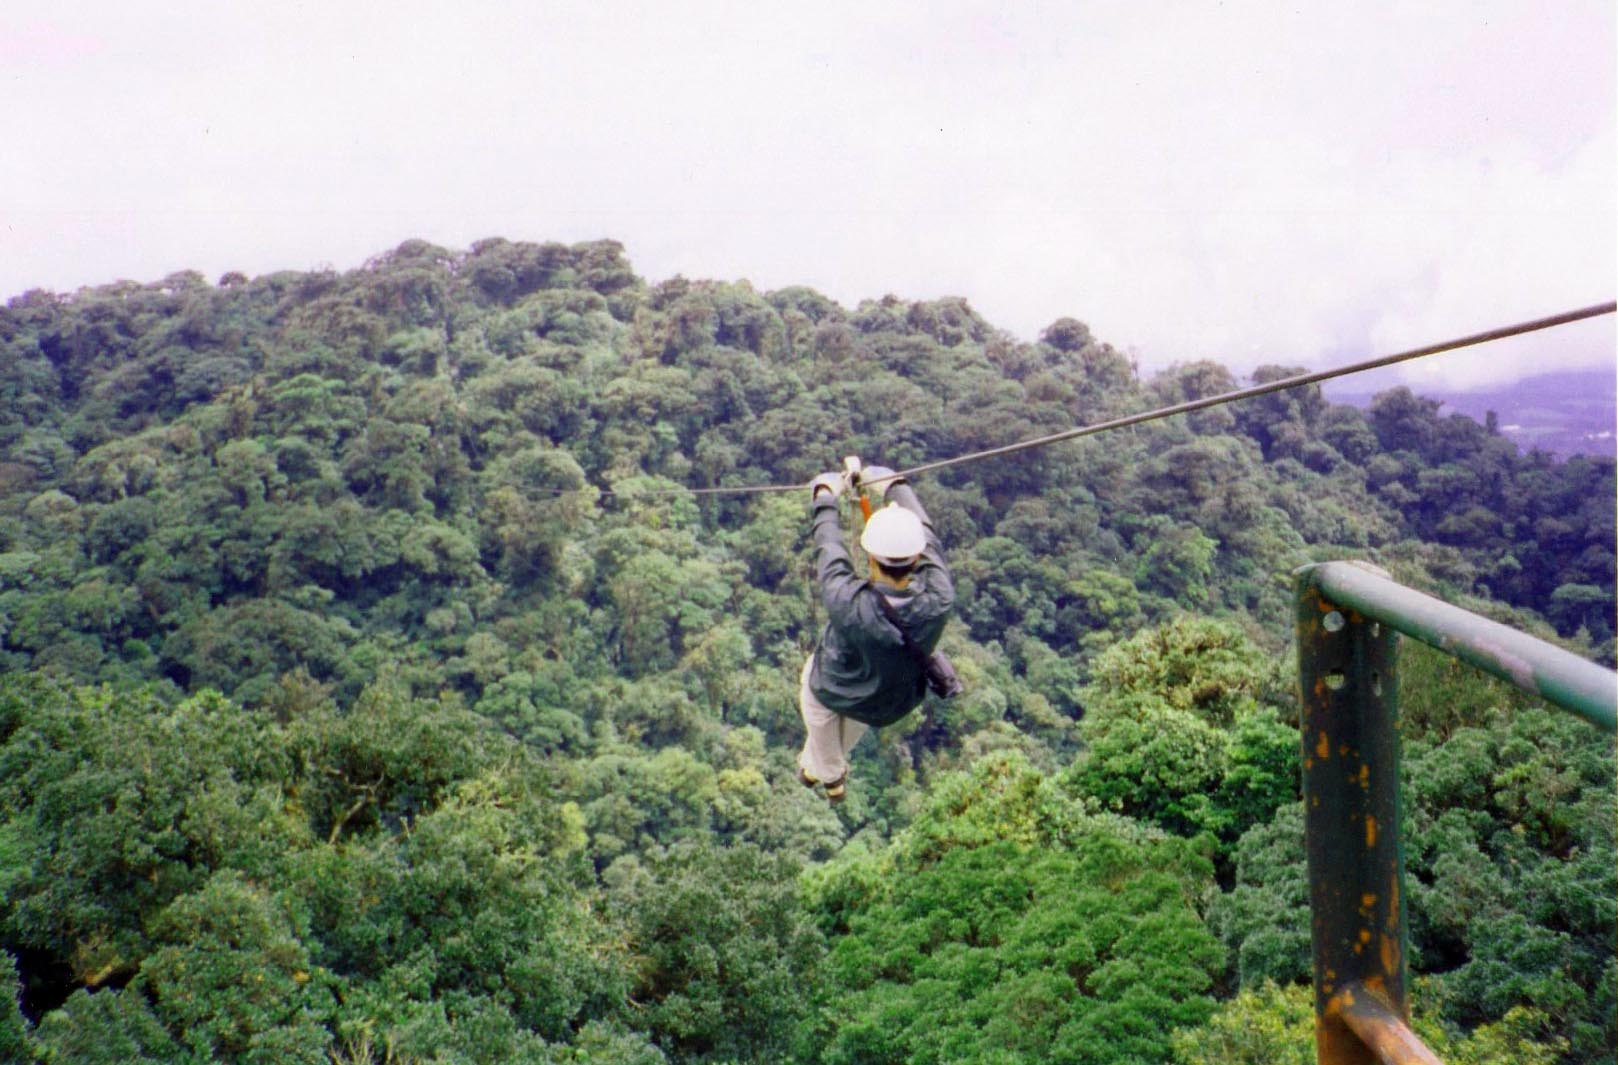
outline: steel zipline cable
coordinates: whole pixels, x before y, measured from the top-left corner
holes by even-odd
[[[1469,335],[1460,338],[1316,372],[1305,373],[1246,388],[1105,421],[895,471],[891,478],[862,481],[867,486],[935,471],[944,468],[1010,454],[1299,387],[1433,355],[1531,333],[1608,314],[1618,311],[1618,301],[1607,302]],[[787,485],[725,486],[617,492],[611,489],[598,489],[602,494],[642,497],[662,495],[734,495],[774,493],[807,490],[808,483]],[[583,489],[553,489],[557,494]]]

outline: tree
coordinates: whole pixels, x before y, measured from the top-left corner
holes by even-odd
[[[109,990],[93,992],[76,990],[61,1007],[43,1017],[36,1035],[45,1060],[81,1061],[90,1065],[174,1065],[187,1059],[184,1051],[156,1015],[139,990]]]
[[[1209,580],[1213,575],[1215,554],[1219,546],[1217,541],[1205,535],[1194,525],[1177,523],[1158,515],[1151,525],[1144,554],[1134,576],[1137,584],[1180,604],[1194,606],[1204,603],[1210,593]]]
[[[1438,402],[1417,397],[1403,386],[1377,394],[1373,399],[1369,419],[1383,449],[1389,451],[1409,450],[1424,457],[1429,455],[1437,434],[1436,429]]]
[[[329,990],[312,981],[310,953],[292,929],[285,907],[230,871],[212,877],[199,892],[179,898],[158,916],[155,926],[161,945],[143,961],[131,991],[148,993],[155,1001],[155,1014],[167,1023],[177,1042],[200,1054],[265,1065],[277,1062],[325,1063],[330,1034],[323,1021],[335,1004]]]
[[[1303,985],[1279,986],[1267,981],[1261,987],[1243,991],[1217,1011],[1204,1026],[1175,1033],[1175,1062],[1184,1065],[1312,1065],[1315,1060],[1315,1021],[1311,989]],[[1424,1043],[1441,1061],[1462,1065],[1555,1065],[1566,1041],[1538,1038],[1539,1017],[1528,1011],[1518,1011],[1499,1024],[1483,1026],[1469,1033],[1458,1033],[1436,1017],[1439,1000],[1428,986],[1418,981],[1414,995],[1413,1026]]]
[[[1257,699],[1282,704],[1290,702],[1290,691],[1279,662],[1265,662],[1263,654],[1238,627],[1228,622],[1182,615],[1155,627],[1142,631],[1099,656],[1093,666],[1091,699],[1122,698],[1137,694],[1157,694],[1171,707],[1190,710],[1216,724],[1229,724],[1238,709]]]
[[[1252,826],[1241,837],[1235,847],[1233,884],[1209,906],[1209,926],[1226,945],[1240,988],[1258,988],[1267,980],[1283,985],[1309,981],[1312,977],[1309,897],[1302,804],[1296,802],[1279,808],[1269,822]]]
[[[1378,438],[1362,412],[1353,406],[1333,404],[1329,406],[1322,416],[1320,426],[1320,438],[1356,466],[1363,466],[1379,449]]]
[[[797,861],[746,845],[722,848],[694,840],[651,855],[643,864],[626,858],[607,870],[614,910],[623,915],[631,951],[632,999],[641,1007],[631,1016],[674,1061],[781,1060],[786,1056],[795,1026],[805,1014],[824,947],[820,935],[802,920],[796,898]]]
[[[510,755],[510,749],[496,740],[486,721],[451,701],[412,700],[395,687],[380,684],[367,689],[345,712],[329,702],[318,703],[292,722],[285,734],[285,749],[290,760],[300,808],[317,837],[332,841],[386,826],[398,826],[437,806],[459,781],[477,777]]]
[[[1176,834],[1195,835],[1198,831],[1223,829],[1211,805],[1211,797],[1227,767],[1226,739],[1222,731],[1203,718],[1147,695],[1130,699],[1126,707],[1115,702],[1103,711],[1092,710],[1081,722],[1080,729],[1088,749],[1074,771],[1074,782],[1084,793],[1098,799],[1105,808],[1158,824]]]
[[[918,485],[955,563],[961,626],[947,638],[970,692],[861,744],[852,801],[833,809],[793,782],[796,679],[817,624],[800,493],[713,495],[684,489],[798,485],[853,452],[899,469],[1233,388],[1234,377],[1212,362],[1176,367],[1143,386],[1131,362],[1075,319],[1059,319],[1033,344],[997,330],[961,300],[878,299],[849,310],[812,291],[680,278],[647,287],[611,241],[569,246],[485,240],[464,252],[412,240],[354,269],[205,280],[190,274],[12,299],[0,311],[0,944],[15,958],[29,1030],[0,1019],[51,1057],[126,1060],[322,1053],[334,1060],[615,1061],[878,1054],[1014,1059],[1107,1052],[1165,1061],[1161,1015],[1188,1016],[1267,975],[1290,982],[1306,967],[1292,684],[1281,672],[1293,615],[1287,573],[1318,557],[1371,556],[1407,582],[1605,660],[1614,627],[1614,463],[1518,453],[1511,440],[1406,392],[1386,394],[1366,414],[1300,389],[1136,429],[929,471]],[[1539,719],[1529,705],[1408,652],[1404,670],[1413,959],[1442,978],[1442,1022],[1601,1060],[1614,1010],[1610,753]],[[793,999],[737,922],[782,930],[808,917],[849,971],[881,955],[856,1016],[810,987]],[[1059,882],[1094,871],[1119,889],[1070,940]],[[1206,906],[1226,960],[1209,967],[1175,897]],[[712,895],[698,874],[733,861],[760,873],[733,899]],[[629,1006],[629,946],[648,928],[647,969],[656,994]],[[261,958],[269,996],[224,1003],[221,988]],[[954,892],[963,883],[1011,894],[992,914]],[[1052,958],[1083,940],[1102,961],[1071,973]],[[1123,947],[1087,926],[1151,925]],[[983,1025],[905,1026],[959,1008]],[[1007,931],[1020,946],[956,935],[975,927]],[[905,920],[902,932],[856,925],[880,913]],[[280,961],[311,963],[295,992]],[[1137,955],[1178,951],[1179,970]],[[1161,907],[1144,876],[1167,872]]]
[[[1598,585],[1567,583],[1558,586],[1552,594],[1549,616],[1561,632],[1570,633],[1582,627],[1591,632],[1592,636],[1603,639],[1611,635],[1612,626],[1608,618],[1612,610],[1612,598]]]
[[[18,860],[2,881],[5,902],[0,930],[6,947],[36,952],[72,973],[73,985],[93,987],[131,975],[154,947],[150,922],[173,901],[202,887],[213,870],[229,867],[253,876],[272,876],[288,852],[305,844],[308,837],[284,809],[279,787],[287,768],[284,753],[263,716],[240,710],[215,695],[193,697],[172,708],[153,698],[53,685],[22,676],[0,684],[4,742],[0,746],[0,810],[5,811],[5,833]]]
[[[584,748],[586,737],[583,721],[573,709],[568,692],[568,683],[577,681],[570,671],[554,663],[544,663],[542,668],[534,672],[520,670],[506,674],[486,687],[475,707],[476,713],[498,724],[513,736],[536,749],[547,753]]]
[[[302,902],[316,962],[351,988],[334,1023],[340,1032],[376,1032],[415,1052],[431,1054],[438,1043],[457,1044],[465,1038],[442,1018],[483,1014],[494,1045],[510,1045],[520,1028],[552,1040],[564,1040],[576,1025],[618,999],[621,964],[574,885],[582,842],[575,808],[550,804],[522,774],[492,772],[461,782],[435,808],[412,819],[410,834],[378,834],[347,848],[324,848],[310,852],[293,874],[294,896]],[[473,1060],[499,1060],[487,1050]]]
[[[1317,384],[1311,384],[1254,397],[1241,401],[1232,408],[1239,429],[1259,442],[1266,458],[1271,460],[1295,454],[1306,442],[1328,406]],[[1255,387],[1306,373],[1306,368],[1265,365],[1255,369],[1250,378]],[[1283,445],[1283,438],[1296,443]]]
[[[1001,757],[948,781],[910,831],[901,834],[880,866],[855,862],[834,870],[815,887],[823,927],[847,928],[833,943],[817,1017],[804,1033],[816,1059],[831,1062],[889,1060],[1126,1061],[1166,1059],[1172,1027],[1199,1024],[1212,1006],[1205,996],[1221,954],[1188,904],[1196,883],[1210,873],[1206,861],[1181,841],[1148,838],[1087,814],[1015,757]]]
[[[3,954],[4,964],[0,969],[0,985],[6,997],[0,1004],[0,1053],[8,1060],[19,1062],[34,1061],[37,1056],[30,1026],[20,1008],[21,985],[17,973],[15,960],[8,954]]]

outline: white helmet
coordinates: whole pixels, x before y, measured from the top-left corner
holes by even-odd
[[[863,548],[881,561],[899,563],[910,561],[921,554],[925,546],[925,532],[921,521],[913,512],[896,503],[890,503],[871,516],[864,528],[860,541]]]

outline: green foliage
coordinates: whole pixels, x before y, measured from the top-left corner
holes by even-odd
[[[155,930],[160,946],[145,958],[131,992],[145,991],[155,999],[155,1014],[197,1054],[269,1065],[274,1062],[324,1063],[330,1034],[321,1022],[333,1005],[329,991],[311,983],[309,951],[293,932],[286,909],[231,871],[215,875],[200,891],[176,900],[157,917]]]
[[[1193,712],[1214,724],[1229,724],[1239,709],[1258,699],[1279,703],[1291,694],[1281,672],[1281,664],[1268,657],[1235,624],[1183,614],[1162,625],[1143,631],[1117,644],[1098,657],[1092,668],[1092,700],[1104,704],[1139,694],[1157,695],[1173,708]]]
[[[205,693],[169,709],[149,697],[115,695],[107,690],[67,689],[25,677],[0,678],[0,700],[7,723],[0,751],[0,810],[12,849],[22,859],[4,878],[4,927],[8,944],[52,952],[70,963],[81,980],[93,986],[114,974],[131,971],[151,944],[142,918],[201,886],[212,869],[235,868],[252,875],[268,875],[308,837],[280,808],[278,783],[287,771],[264,719]]]
[[[59,1009],[52,1011],[42,1020],[37,1033],[44,1061],[83,1062],[92,1065],[178,1065],[189,1056],[155,1015],[145,998],[137,989],[92,991],[76,990]]]
[[[1228,370],[1202,362],[1141,379],[1130,360],[1066,317],[1028,344],[996,330],[961,300],[869,300],[850,310],[809,289],[635,276],[617,243],[529,244],[489,239],[460,252],[412,240],[356,269],[206,280],[195,274],[12,299],[0,311],[0,943],[15,960],[20,1008],[0,1012],[0,1057],[82,1060],[580,1061],[1168,1059],[1172,1026],[1199,1024],[1221,991],[1303,978],[1307,951],[1290,673],[1290,571],[1315,558],[1370,557],[1408,581],[1610,662],[1614,620],[1613,463],[1521,453],[1495,432],[1397,389],[1361,413],[1307,389],[929,475],[919,487],[955,565],[958,620],[944,640],[969,689],[856,747],[850,802],[834,809],[793,782],[797,672],[822,620],[807,573],[803,499],[793,494],[691,496],[689,487],[801,484],[848,453],[901,468],[1235,387]],[[1435,1014],[1456,1053],[1601,1062],[1615,1041],[1611,751],[1505,691],[1412,647],[1403,676],[1415,965],[1436,974]]]
[[[1232,886],[1212,901],[1208,924],[1226,944],[1240,987],[1253,988],[1268,980],[1284,984],[1308,980],[1312,977],[1309,928],[1309,892],[1306,868],[1302,806],[1296,803],[1280,808],[1269,823],[1255,825],[1242,835],[1235,849],[1235,869]]]
[[[313,931],[323,946],[315,958],[338,976],[369,988],[345,1015],[346,1022],[364,1019],[383,1028],[410,1015],[413,1006],[451,1000],[459,992],[476,990],[500,1003],[522,1027],[555,1038],[587,1007],[612,994],[613,964],[602,952],[591,916],[568,888],[568,847],[577,841],[558,837],[557,814],[513,782],[492,778],[464,782],[436,809],[416,820],[408,837],[381,836],[364,847],[317,854],[299,876]]]
[[[1614,838],[1613,766],[1610,740],[1569,715],[1531,707],[1491,710],[1485,701],[1469,711],[1475,723],[1407,741],[1404,769],[1406,884],[1413,970],[1433,973],[1442,994],[1439,1017],[1461,1030],[1505,1024],[1548,1046],[1562,1045],[1565,1060],[1608,1061],[1614,1043],[1611,932],[1618,920],[1618,859]],[[1301,809],[1288,805],[1270,823],[1249,829],[1236,845],[1234,883],[1212,904],[1209,923],[1226,943],[1241,987],[1254,989],[1267,979],[1289,984],[1309,977],[1308,910]],[[1469,686],[1431,693],[1437,701],[1464,695]],[[1524,1029],[1521,1018],[1537,1019]]]
[[[1298,735],[1255,697],[1276,698],[1280,683],[1275,665],[1232,624],[1184,616],[1108,648],[1095,662],[1092,685],[1085,690],[1087,713],[1079,728],[1087,747],[1070,772],[1075,786],[1107,807],[1187,836],[1207,831],[1229,842],[1298,795]]]
[[[8,954],[3,954],[4,966],[0,973],[0,987],[4,988],[5,1000],[0,1002],[0,1053],[7,1061],[22,1062],[34,1060],[35,1054],[31,1028],[20,1009],[21,984],[18,978],[15,960]],[[0,861],[7,856],[0,855]]]
[[[1206,995],[1222,957],[1192,906],[1211,868],[1183,841],[1145,837],[1124,826],[1086,814],[1059,786],[1012,757],[985,762],[975,774],[950,778],[929,808],[878,863],[860,862],[832,870],[814,889],[823,923],[841,930],[826,964],[828,981],[805,1035],[816,1061],[1132,1061],[1165,1059],[1169,1029],[1201,1022],[1212,1005]]]
[[[1173,601],[1193,606],[1202,606],[1207,600],[1218,541],[1206,536],[1193,524],[1177,524],[1159,515],[1149,526],[1145,534],[1150,544],[1135,573],[1136,583]]]
[[[1219,1007],[1202,1026],[1177,1032],[1173,1039],[1174,1061],[1181,1065],[1316,1065],[1315,1015],[1312,989],[1306,986],[1280,986],[1269,980],[1243,991]]]
[[[1614,836],[1614,768],[1610,741],[1570,715],[1529,707],[1456,730],[1444,743],[1411,742],[1407,762],[1407,795],[1412,812],[1406,845],[1412,923],[1425,964],[1445,974],[1447,1016],[1464,1025],[1501,1021],[1512,1008],[1530,1008],[1569,1041],[1573,1055],[1590,1062],[1611,1054],[1618,1028],[1610,1009],[1612,976],[1611,930],[1618,921],[1618,849]]]
[[[1270,981],[1243,991],[1221,1007],[1199,1028],[1182,1030],[1174,1036],[1175,1061],[1180,1065],[1313,1065],[1316,1059],[1313,991],[1305,985],[1280,986]],[[1564,1039],[1542,1037],[1543,1016],[1519,1007],[1500,1021],[1463,1034],[1454,1031],[1435,1016],[1439,1006],[1428,988],[1418,983],[1414,996],[1413,1028],[1426,1046],[1446,1065],[1553,1065],[1567,1046]]]
[[[650,855],[645,863],[625,858],[608,870],[609,904],[624,923],[629,942],[633,1021],[676,1061],[781,1061],[807,1005],[804,994],[825,949],[821,936],[802,918],[795,891],[796,861],[746,845],[726,848],[695,842]]]
[[[430,703],[410,699],[394,687],[377,685],[367,690],[346,713],[325,701],[308,708],[288,725],[284,733],[287,752],[296,761],[295,798],[308,821],[321,836],[334,843],[343,835],[381,826],[402,824],[435,806],[456,782],[479,775],[501,757],[501,745],[489,742],[488,722],[450,702]]]
[[[1210,802],[1225,771],[1227,734],[1197,715],[1150,696],[1138,696],[1126,706],[1088,714],[1081,727],[1089,749],[1074,777],[1079,787],[1108,807],[1184,835],[1218,827],[1218,817]]]

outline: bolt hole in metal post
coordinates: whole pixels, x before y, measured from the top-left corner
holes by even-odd
[[[1344,686],[1346,682],[1346,676],[1344,672],[1340,670],[1335,670],[1326,674],[1325,679],[1325,683],[1328,689],[1335,691],[1341,690]]]
[[[1346,624],[1346,620],[1343,614],[1339,611],[1334,610],[1327,613],[1324,617],[1322,623],[1326,631],[1334,633],[1342,630]]]

